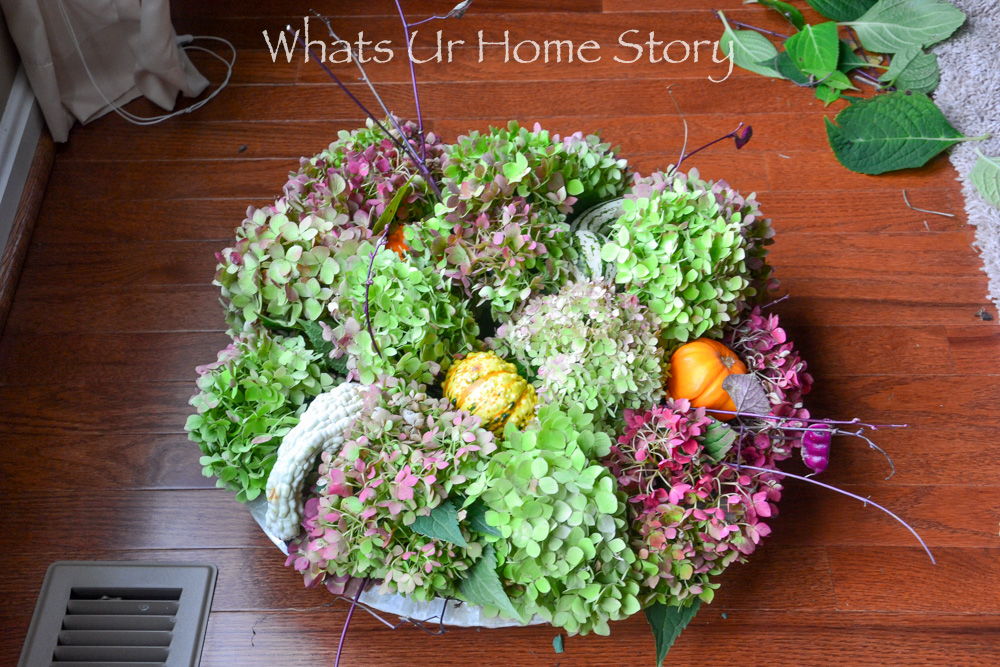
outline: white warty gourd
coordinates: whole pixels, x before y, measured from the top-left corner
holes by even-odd
[[[288,432],[278,450],[277,458],[267,482],[266,495],[268,506],[265,521],[266,528],[273,534],[283,540],[293,539],[299,531],[303,508],[302,489],[305,477],[313,466],[316,457],[323,450],[335,455],[343,445],[345,437],[363,408],[362,386],[353,382],[345,382],[330,391],[316,397],[303,414],[298,424]]]

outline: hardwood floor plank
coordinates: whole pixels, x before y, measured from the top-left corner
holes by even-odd
[[[189,381],[157,383],[132,383],[126,387],[120,383],[102,383],[90,378],[82,384],[59,384],[16,386],[0,386],[0,404],[5,408],[0,414],[0,431],[7,434],[30,435],[50,434],[59,435],[102,434],[151,434],[182,433],[185,421],[194,409],[188,405],[188,399],[198,391],[193,376]]]
[[[109,433],[72,435],[15,435],[6,433],[0,436],[0,449],[4,454],[0,461],[0,488],[9,494],[24,491],[44,492],[57,484],[60,489],[89,493],[96,489],[157,490],[216,488],[215,479],[202,476],[199,461],[200,449],[183,434],[138,435]]]
[[[913,585],[913,571],[925,569],[926,555],[918,548],[885,547],[858,549],[830,547],[828,551],[840,609],[862,612],[881,612],[885,610],[930,613],[995,614],[1000,610],[1000,600],[994,595],[969,595],[970,578],[983,581],[1000,581],[1000,548],[969,549],[936,548],[934,552],[939,564],[928,571],[928,576],[921,578],[919,587]]]
[[[475,118],[503,123],[512,118],[525,123],[543,122],[547,117],[582,116],[590,117],[615,116],[624,110],[631,115],[658,115],[674,108],[661,85],[642,80],[636,81],[618,77],[605,81],[562,81],[550,94],[573,104],[552,105],[547,95],[539,95],[539,88],[546,88],[548,83],[507,81],[476,83],[476,95],[468,95],[467,84],[429,82],[422,86],[421,99],[424,118]],[[337,88],[326,83],[285,86],[231,86],[195,114],[171,119],[176,124],[231,120],[235,117],[250,121],[362,119],[363,115]],[[809,113],[819,103],[805,94],[782,98],[776,88],[787,83],[771,79],[735,77],[723,83],[713,84],[706,79],[685,87],[682,108],[686,114],[718,114],[720,97],[725,97],[729,114],[783,112]],[[412,87],[407,83],[392,83],[379,86],[380,95],[396,114],[406,117],[415,114],[412,99]],[[134,114],[145,115],[155,112],[155,108],[142,99],[128,107]],[[351,91],[364,95],[363,84],[346,84]]]
[[[49,554],[52,560],[75,560],[88,559],[132,561],[214,563],[219,569],[217,592],[212,602],[212,613],[248,610],[265,612],[326,606],[343,611],[347,604],[336,601],[325,587],[305,588],[301,575],[284,565],[286,557],[275,547],[227,549],[112,550],[97,548],[92,552],[58,549]],[[799,548],[770,544],[752,562],[733,565],[724,575],[724,583],[712,605],[717,609],[735,610],[760,608],[763,596],[766,608],[774,610],[804,610],[833,611],[835,607],[829,564],[824,548],[809,547]],[[41,584],[49,561],[18,553],[10,562],[8,578],[35,583],[36,590]],[[37,591],[0,583],[0,592],[5,595],[4,615],[30,615],[36,601]]]
[[[123,161],[137,161],[141,157],[127,147],[131,141],[147,141],[161,159],[178,160],[276,158],[294,159],[319,152],[342,130],[353,130],[361,125],[358,120],[296,121],[263,121],[252,123],[213,121],[185,123],[167,123],[153,136],[147,129],[133,126],[115,117],[66,147],[62,155],[66,162]],[[754,128],[754,138],[739,152],[738,157],[775,151],[828,151],[822,127],[809,127],[795,122],[798,114],[732,114],[684,115],[689,127],[689,143],[700,145],[728,132],[741,120]],[[647,151],[652,141],[659,145],[663,168],[676,161],[683,143],[684,132],[682,119],[673,113],[661,115],[582,118],[547,118],[541,124],[544,129],[566,136],[575,132],[599,133],[604,139],[621,148],[625,157]],[[498,124],[495,120],[473,119],[425,121],[425,127],[449,141],[475,130],[483,132]],[[718,153],[735,159],[732,143],[725,142],[698,155]],[[849,207],[864,210],[845,196],[832,202],[839,209]],[[111,136],[123,139],[122,144],[107,144]],[[915,213],[922,232],[925,214]],[[885,207],[884,195],[880,190],[878,206]],[[923,202],[934,207],[949,204]],[[934,191],[946,196],[947,190]],[[901,196],[898,205],[905,208]],[[908,193],[912,202],[916,195]]]
[[[697,615],[670,651],[670,664],[680,667],[730,661],[796,667],[835,660],[850,665],[925,665],[929,663],[987,665],[1000,637],[1000,615],[889,614],[867,615],[839,612],[741,612],[725,613],[708,606]],[[605,666],[611,664],[653,664],[654,645],[645,620],[637,617],[612,625],[611,637],[590,636],[565,640],[565,656],[556,656],[551,649],[555,631],[545,626],[517,630],[518,641],[509,643],[510,631],[465,629],[450,630],[442,637],[432,637],[408,627],[393,632],[365,614],[359,614],[345,644],[343,663],[369,665],[398,661],[413,665],[459,666],[468,664],[469,656],[482,652],[484,645],[503,644],[505,664],[563,664]],[[222,613],[211,616],[202,665],[229,665],[233,655],[241,655],[243,665],[271,666],[267,656],[278,656],[292,663],[334,660],[343,609],[303,614]],[[373,655],[372,646],[379,646],[377,661]],[[755,639],[748,647],[747,636]]]

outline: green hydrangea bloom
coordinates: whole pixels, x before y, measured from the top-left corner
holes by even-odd
[[[603,261],[615,263],[617,271],[615,281],[647,305],[661,325],[663,339],[683,342],[703,336],[721,337],[723,325],[733,320],[763,289],[770,271],[764,260],[772,232],[769,220],[761,217],[753,194],[745,199],[724,183],[701,180],[696,169],[687,174],[656,174],[637,183],[623,202],[623,214],[613,225],[601,253]]]
[[[615,424],[624,408],[636,409],[657,403],[664,394],[662,378],[664,358],[649,313],[634,295],[614,292],[614,288],[601,282],[567,283],[557,294],[536,296],[516,314],[516,319],[501,326],[489,344],[505,356],[513,358],[537,377],[534,382],[542,403],[579,404],[593,415],[600,426]]]
[[[201,462],[205,476],[217,476],[217,485],[237,492],[237,501],[244,502],[255,499],[266,486],[282,437],[296,425],[309,400],[332,387],[335,378],[321,371],[316,354],[308,349],[300,336],[285,338],[259,332],[240,336],[219,354],[217,362],[199,367],[198,392],[189,402],[198,412],[188,417],[185,428],[191,441],[199,443],[202,453]]]
[[[454,355],[467,353],[477,347],[478,327],[466,303],[452,291],[450,282],[432,267],[401,259],[393,252],[383,249],[375,255],[369,299],[372,328],[381,354],[375,351],[367,328],[364,307],[372,245],[365,241],[350,260],[337,288],[337,298],[330,303],[330,314],[337,324],[325,334],[335,343],[335,356],[348,355],[347,367],[349,380],[356,378],[369,385],[380,375],[392,375],[408,380],[428,382],[442,370],[446,370]]]
[[[536,614],[569,632],[609,634],[608,622],[639,612],[639,585],[631,569],[637,557],[628,545],[624,503],[611,473],[593,460],[610,452],[611,442],[607,434],[593,430],[592,417],[578,405],[565,409],[553,404],[540,408],[537,420],[521,431],[508,424],[503,445],[491,458],[485,474],[468,488],[469,495],[478,495],[488,508],[484,520],[499,529],[503,538],[495,542],[501,580],[514,607],[526,619]]]

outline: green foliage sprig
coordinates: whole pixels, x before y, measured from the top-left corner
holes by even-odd
[[[854,104],[837,115],[836,124],[826,121],[829,141],[839,162],[852,171],[871,174],[920,166],[957,141],[978,140],[986,137],[967,138],[955,130],[927,97],[940,81],[937,56],[923,50],[951,36],[965,21],[965,13],[943,0],[808,0],[811,7],[831,20],[810,25],[796,7],[780,0],[756,0],[785,17],[795,32],[789,36],[733,21],[716,11],[725,28],[719,44],[738,67],[772,78],[787,79],[800,86],[813,88],[817,98],[828,106],[843,97]],[[845,93],[858,90],[855,80],[875,87],[877,93],[886,93],[886,99],[868,105]],[[781,38],[783,50],[779,50],[765,35]]]

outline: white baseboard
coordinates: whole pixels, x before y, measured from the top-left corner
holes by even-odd
[[[6,245],[27,177],[43,128],[42,114],[33,94],[23,67],[18,71],[0,121],[0,253]]]

